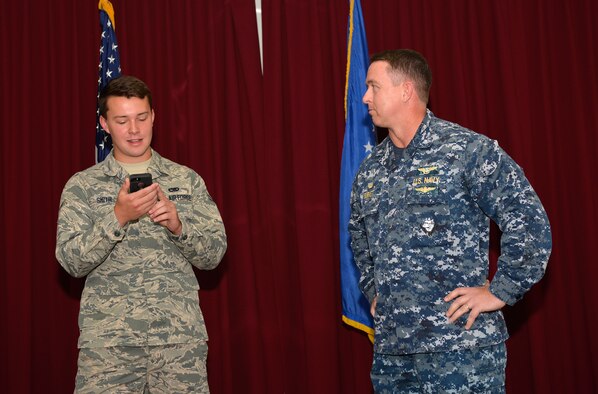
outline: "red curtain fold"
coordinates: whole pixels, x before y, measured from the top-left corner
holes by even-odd
[[[338,186],[344,126],[343,103],[345,77],[348,0],[262,0],[264,65],[261,72],[254,0],[196,1],[113,0],[123,73],[142,77],[153,89],[156,117],[153,145],[162,155],[199,171],[220,208],[229,236],[229,250],[217,270],[197,273],[202,288],[200,296],[210,338],[209,377],[212,393],[370,393],[371,347],[367,337],[341,323],[338,247]],[[504,309],[512,338],[508,342],[507,393],[588,393],[598,391],[597,287],[593,283],[597,273],[593,243],[596,233],[596,177],[598,77],[597,6],[594,1],[456,1],[361,0],[370,51],[409,46],[428,57],[434,76],[430,107],[438,115],[495,138],[523,168],[544,203],[553,227],[554,249],[546,276],[518,305]],[[97,1],[68,0],[54,3],[37,1],[4,3],[0,16],[0,139],[1,169],[0,380],[3,393],[71,392],[76,370],[77,315],[83,280],[70,278],[53,258],[58,203],[63,185],[73,173],[93,164],[99,32]]]

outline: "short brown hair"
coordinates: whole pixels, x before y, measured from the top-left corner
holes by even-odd
[[[432,74],[426,59],[419,52],[408,49],[399,49],[395,50],[388,50],[372,55],[370,62],[383,61],[388,63],[387,70],[393,82],[398,83],[401,77],[406,77],[414,82],[416,90],[420,99],[427,104],[429,97],[430,88],[432,83]]]
[[[152,94],[148,86],[141,80],[132,76],[122,75],[109,81],[106,86],[102,90],[98,99],[99,115],[105,118],[108,110],[107,103],[107,99],[112,96],[115,97],[124,97],[128,98],[135,97],[142,99],[147,97],[151,110],[152,106]]]

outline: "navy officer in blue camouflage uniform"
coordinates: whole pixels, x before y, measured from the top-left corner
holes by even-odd
[[[363,99],[376,126],[388,128],[389,135],[361,165],[353,184],[349,230],[356,263],[361,273],[360,286],[370,302],[375,322],[374,358],[371,373],[372,382],[376,393],[503,393],[505,389],[506,341],[508,333],[501,309],[505,304],[513,305],[543,276],[551,250],[551,234],[548,219],[542,204],[521,169],[495,141],[456,124],[437,118],[427,107],[432,76],[426,60],[419,52],[404,49],[383,52],[372,56],[366,79],[367,89]],[[502,231],[500,255],[496,274],[489,283],[489,217]]]

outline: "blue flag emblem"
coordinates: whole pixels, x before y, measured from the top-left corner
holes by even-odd
[[[350,197],[353,180],[361,162],[372,150],[376,143],[375,129],[362,98],[366,90],[365,82],[369,60],[365,30],[361,8],[359,0],[350,0],[350,9],[348,33],[348,45],[347,74],[345,98],[345,107],[346,123],[342,155],[340,185],[339,208],[340,260],[343,318],[344,322],[365,332],[373,339],[373,324],[369,303],[358,287],[360,274],[355,264],[350,245],[350,238],[348,230],[348,225],[350,214]]]

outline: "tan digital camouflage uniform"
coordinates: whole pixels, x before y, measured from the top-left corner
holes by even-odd
[[[152,151],[152,157],[148,170],[170,200],[175,202],[182,225],[182,233],[176,237],[164,227],[151,221],[147,215],[128,223],[121,228],[113,211],[118,193],[127,175],[111,154],[102,162],[71,177],[64,188],[60,204],[57,233],[56,257],[67,272],[76,277],[87,276],[81,300],[79,319],[80,335],[78,344],[79,348],[95,348],[119,346],[148,346],[206,342],[207,333],[199,306],[198,291],[199,287],[192,266],[202,269],[212,269],[218,265],[227,247],[225,231],[218,209],[209,194],[201,177],[191,169],[161,157],[157,152]]]
[[[98,393],[149,393],[153,394],[160,393],[166,394],[179,393],[209,393],[206,368],[207,346],[205,342],[196,343],[138,347],[123,346],[100,348],[81,348],[78,363],[79,371],[77,375],[76,390],[77,394]]]

